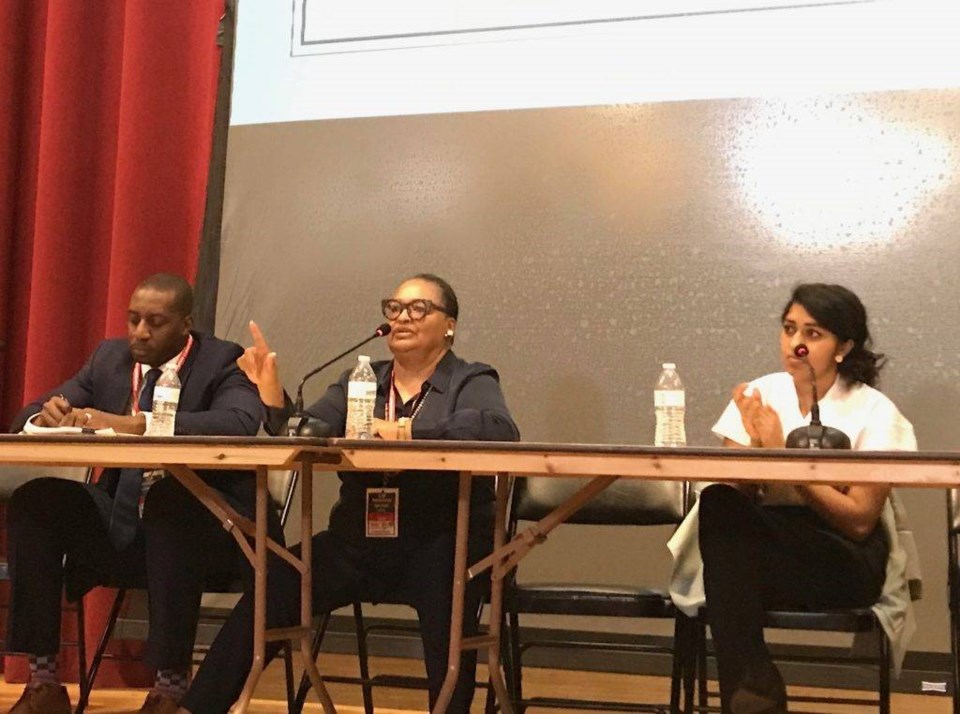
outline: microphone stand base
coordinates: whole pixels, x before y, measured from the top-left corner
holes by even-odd
[[[839,449],[848,450],[852,449],[849,437],[843,432],[838,429],[817,424],[811,425],[794,429],[787,437],[785,443],[786,448],[811,449],[815,450],[828,449]]]
[[[333,436],[333,431],[329,424],[306,414],[299,414],[289,418],[287,426],[287,436],[321,438],[326,438]]]

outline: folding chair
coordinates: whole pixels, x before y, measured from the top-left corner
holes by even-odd
[[[821,704],[861,706],[876,706],[880,714],[891,714],[891,681],[890,672],[892,664],[891,643],[878,618],[870,607],[818,611],[770,610],[765,613],[764,628],[788,630],[848,633],[858,638],[876,638],[875,654],[853,654],[846,656],[787,654],[777,655],[777,661],[819,664],[869,665],[877,668],[877,698],[868,699],[859,697],[789,696],[789,701],[805,704]],[[698,711],[719,711],[719,707],[709,707],[709,698],[718,694],[708,690],[707,675],[706,608],[699,613],[696,639],[697,653]],[[920,594],[910,582],[912,599],[919,599]],[[951,510],[951,532],[956,533],[954,516]],[[955,581],[951,581],[951,597],[956,594]],[[947,505],[952,507],[954,495],[951,491]],[[956,562],[956,551],[952,550],[951,565]],[[955,547],[955,541],[951,540],[951,546]],[[955,570],[951,569],[951,575],[955,575]],[[952,616],[951,625],[956,622]],[[951,615],[955,611],[951,605]]]
[[[767,611],[763,628],[805,631],[836,632],[875,636],[878,642],[876,655],[872,656],[780,655],[775,658],[781,662],[802,662],[820,664],[866,664],[876,666],[878,679],[878,698],[812,696],[792,695],[788,701],[806,704],[841,704],[853,706],[877,706],[880,714],[890,714],[890,680],[891,652],[889,640],[874,613],[868,608],[856,608],[847,610],[815,611]],[[710,706],[709,699],[719,694],[708,689],[707,676],[706,611],[701,611],[697,640],[698,703],[697,711],[720,711],[720,706]]]
[[[357,601],[351,605],[354,623],[359,671],[359,676],[354,677],[337,675],[324,677],[324,682],[357,685],[361,687],[365,714],[373,714],[375,710],[373,696],[374,687],[384,687],[402,689],[427,690],[429,685],[425,676],[389,674],[371,674],[369,659],[369,638],[375,633],[387,633],[405,635],[419,635],[419,627],[415,624],[393,623],[388,624],[378,623],[369,624],[364,620],[363,602]],[[318,656],[333,612],[320,613],[313,646],[313,654],[315,660]],[[294,700],[295,704],[291,711],[297,714],[302,711],[309,689],[308,683],[302,678]],[[485,711],[490,714],[496,709],[491,685],[487,682],[476,682],[477,689],[487,689]],[[478,612],[475,616],[479,619],[482,613]],[[482,602],[480,608],[481,611],[486,603]],[[380,603],[379,604],[402,604],[402,603]]]
[[[585,583],[522,583],[519,568],[513,579],[505,586],[504,607],[508,621],[507,637],[510,649],[509,662],[512,668],[508,681],[515,709],[521,714],[527,707],[598,709],[611,711],[676,712],[681,711],[681,686],[685,690],[688,702],[693,695],[692,638],[696,633],[688,620],[674,606],[667,591],[633,586],[615,586]],[[596,651],[669,654],[672,658],[671,692],[669,704],[658,704],[575,699],[565,697],[524,697],[522,656],[533,647],[567,648]],[[619,479],[573,514],[561,527],[574,528],[587,524],[620,527],[677,526],[685,516],[688,488],[686,483]],[[588,642],[525,639],[520,624],[520,614],[537,614],[654,619],[672,619],[674,623],[674,647],[597,640]],[[522,521],[539,521],[577,492],[586,482],[581,479],[542,477],[519,478],[515,487],[510,519],[510,534],[515,535]]]
[[[362,690],[365,714],[374,714],[373,689],[378,686],[405,689],[428,689],[428,683],[425,676],[395,675],[383,674],[371,675],[369,663],[369,651],[368,644],[370,635],[376,632],[411,635],[419,635],[419,627],[415,624],[396,623],[386,624],[367,624],[364,619],[363,602],[358,601],[351,604],[357,645],[358,664],[360,673],[358,677],[342,676],[328,676],[323,679],[328,682],[360,685]],[[325,612],[318,615],[318,622],[313,644],[312,655],[315,661],[319,655],[332,612]],[[309,688],[309,682],[302,676],[295,700],[295,706],[290,710],[298,714],[302,711]],[[486,711],[490,714],[495,710],[495,700],[490,682],[477,682],[477,687],[487,689]],[[485,595],[475,616],[479,622],[488,597]],[[404,604],[403,603],[382,602],[378,604]]]

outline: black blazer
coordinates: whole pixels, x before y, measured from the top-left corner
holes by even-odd
[[[517,441],[520,432],[509,411],[499,383],[498,373],[488,364],[466,362],[448,350],[425,385],[431,389],[411,426],[414,439],[480,440]],[[390,478],[390,485],[400,488],[400,540],[428,537],[455,531],[458,496],[458,477],[455,473],[408,470]],[[367,488],[382,486],[386,475],[381,472],[341,472],[340,496],[330,515],[330,529],[354,543],[365,544],[365,493]],[[345,430],[348,383],[351,370],[346,370],[324,395],[307,409],[307,413],[331,426],[333,435],[342,436]],[[494,496],[492,479],[474,479],[472,489],[472,532],[485,546],[491,543],[486,533],[493,525],[492,510]],[[383,419],[390,388],[393,361],[379,361],[372,364],[378,383],[374,415]],[[271,433],[282,433],[286,420],[293,412],[293,405],[287,395],[285,407],[267,409],[267,430]]]
[[[195,343],[180,371],[181,391],[175,430],[178,435],[254,436],[259,428],[263,408],[256,388],[236,365],[236,360],[244,351],[238,344],[193,332]],[[129,414],[131,394],[131,379],[134,363],[125,338],[102,341],[78,373],[65,383],[47,392],[25,406],[14,419],[10,430],[15,433],[21,430],[27,419],[40,412],[43,404],[54,395],[61,394],[75,407],[87,407],[115,414]],[[200,476],[226,495],[233,505],[246,514],[252,513],[252,473],[243,471],[200,471]],[[97,483],[113,496],[120,470],[112,468],[104,471]]]

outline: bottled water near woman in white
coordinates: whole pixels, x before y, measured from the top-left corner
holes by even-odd
[[[664,363],[654,391],[655,413],[656,417],[655,446],[662,447],[686,446],[685,425],[685,396],[684,387],[678,374],[674,363]]]
[[[358,359],[358,364],[351,373],[348,384],[346,429],[345,434],[346,438],[365,439],[373,437],[373,423],[377,384],[375,375],[370,363],[370,356],[360,355]]]
[[[181,385],[176,368],[171,365],[164,369],[155,386],[153,396],[151,422],[148,436],[173,436],[175,429],[175,421],[180,395]]]

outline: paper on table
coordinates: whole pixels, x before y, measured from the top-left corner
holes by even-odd
[[[116,432],[111,428],[98,429],[96,430],[75,426],[67,426],[47,427],[34,424],[31,417],[25,424],[21,433],[29,434],[42,435],[71,434],[91,434],[101,436],[115,436]]]

